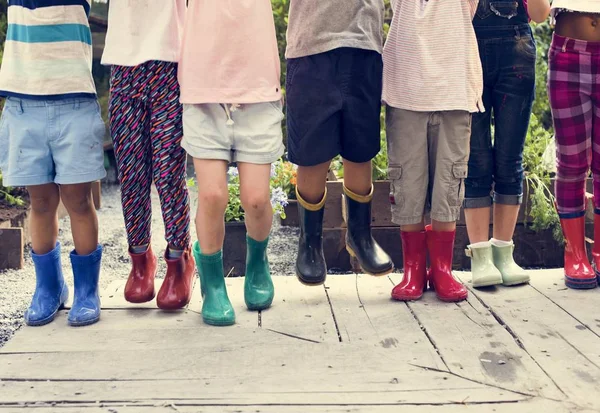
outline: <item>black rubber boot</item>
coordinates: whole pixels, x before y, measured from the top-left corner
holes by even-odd
[[[344,186],[348,228],[346,238],[346,247],[350,255],[358,260],[359,265],[365,273],[376,276],[381,275],[385,275],[393,271],[394,266],[392,261],[388,254],[383,250],[373,238],[371,232],[371,208],[373,193],[373,188],[369,195],[363,196],[356,194],[349,190]]]
[[[296,274],[301,283],[308,285],[321,285],[326,281],[327,269],[323,249],[323,227],[324,207],[326,196],[326,192],[320,204],[311,204],[302,199],[297,190],[297,194],[300,226],[300,235],[298,252],[296,264]]]

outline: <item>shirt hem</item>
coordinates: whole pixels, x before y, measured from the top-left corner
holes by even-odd
[[[220,104],[224,103],[233,104],[245,104],[264,103],[280,101],[282,98],[282,93],[278,92],[274,94],[265,94],[258,92],[247,91],[243,94],[240,93],[232,94],[223,93],[223,91],[217,91],[213,92],[204,90],[200,93],[186,92],[182,90],[180,98],[180,103],[185,104]]]
[[[455,106],[442,106],[428,107],[412,105],[409,105],[393,102],[383,99],[382,101],[384,104],[393,108],[412,111],[417,112],[432,112],[455,111],[463,111],[471,113],[481,113],[485,112],[481,101],[479,101],[472,106],[463,106],[459,105]]]
[[[158,61],[170,63],[179,63],[179,55],[174,56],[172,55],[168,57],[164,56],[155,58],[154,57],[142,58],[134,60],[120,61],[122,60],[111,58],[103,58],[100,63],[104,66],[116,66],[133,67],[141,65],[148,62],[154,61]]]
[[[0,90],[0,96],[5,97],[13,97],[22,99],[43,100],[57,100],[77,98],[86,98],[97,99],[97,93],[88,93],[80,92],[60,94],[50,95],[40,95],[26,94],[8,91]]]
[[[287,48],[285,55],[286,59],[291,59],[304,57],[323,53],[340,48],[344,48],[344,47],[375,51],[381,55],[383,51],[383,45],[378,47],[370,41],[358,41],[346,40],[342,41],[336,40],[337,41],[328,42],[317,47],[303,48]]]

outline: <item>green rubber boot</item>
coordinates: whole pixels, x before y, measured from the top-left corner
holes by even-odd
[[[202,312],[203,321],[207,324],[217,326],[228,326],[235,324],[235,313],[228,296],[224,278],[222,250],[212,255],[205,255],[201,253],[199,243],[195,242],[193,248],[193,252],[197,264],[203,301]]]
[[[472,286],[475,287],[484,287],[502,284],[503,280],[500,271],[495,267],[493,259],[492,247],[490,242],[480,242],[482,243],[473,244],[468,246],[465,254],[471,258]]]
[[[526,271],[516,264],[513,257],[514,245],[498,246],[492,244],[493,258],[495,265],[501,273],[504,286],[511,286],[527,283],[531,280]]]
[[[247,235],[247,249],[246,270],[244,286],[244,297],[247,308],[252,311],[264,310],[271,306],[274,296],[274,287],[272,282],[267,254],[268,238],[261,242],[255,240]]]

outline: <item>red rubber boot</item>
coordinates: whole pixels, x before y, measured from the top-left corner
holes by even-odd
[[[429,229],[427,232],[427,242],[431,266],[430,273],[430,283],[441,301],[450,302],[456,302],[466,300],[469,292],[459,281],[455,279],[452,273],[453,251],[456,231],[439,232]]]
[[[599,285],[600,283],[600,210],[596,209],[594,216],[594,243],[592,252],[594,264],[595,274],[597,278]]]
[[[403,253],[404,271],[404,277],[402,281],[392,289],[392,299],[402,301],[413,301],[421,298],[427,285],[426,253],[427,249],[426,234],[424,230],[420,232],[401,232]]]
[[[186,248],[181,257],[174,259],[170,259],[166,257],[167,252],[165,252],[165,258],[167,265],[167,273],[157,297],[157,303],[158,307],[164,310],[174,310],[183,308],[190,302],[192,291],[195,268],[195,263],[191,255],[190,248]]]
[[[591,289],[597,287],[597,277],[589,261],[585,245],[585,215],[580,217],[572,218],[562,218],[560,221],[565,239],[564,256],[564,261],[565,283],[568,288],[577,289]],[[598,234],[598,220],[595,220],[595,235]]]
[[[127,301],[133,303],[143,303],[153,300],[155,296],[154,282],[157,269],[157,258],[149,245],[147,251],[140,254],[129,253],[132,261],[132,268],[125,287],[124,296]]]

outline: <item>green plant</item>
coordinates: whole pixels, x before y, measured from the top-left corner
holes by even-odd
[[[17,206],[25,206],[25,201],[15,193],[13,188],[3,186],[2,174],[0,171],[0,200],[3,200],[10,205]]]
[[[559,242],[563,243],[563,238],[558,215],[554,207],[555,199],[550,187],[551,183],[551,175],[543,159],[545,152],[552,140],[553,133],[552,120],[547,91],[547,78],[548,68],[547,59],[551,38],[551,26],[547,22],[539,24],[533,24],[533,29],[537,45],[536,82],[536,94],[531,118],[523,155],[523,161],[526,172],[525,179],[529,192],[529,199],[525,199],[525,209],[532,218],[530,222],[533,231],[552,229],[555,239]]]
[[[553,230],[554,237],[559,243],[563,241],[558,215],[554,207],[555,198],[550,189],[551,177],[543,160],[543,156],[552,139],[550,131],[546,130],[538,119],[536,115],[532,114],[524,151],[523,155],[526,172],[525,180],[529,189],[529,199],[525,198],[525,209],[533,219],[530,222],[534,231],[539,231],[549,229]]]

